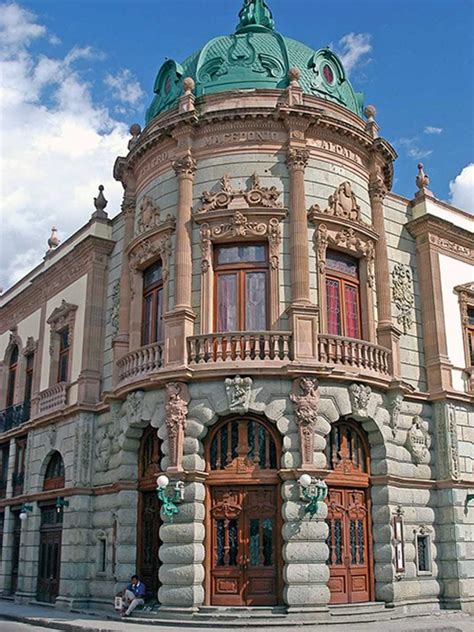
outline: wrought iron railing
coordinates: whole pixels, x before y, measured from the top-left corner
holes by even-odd
[[[20,425],[25,422],[30,418],[30,400],[23,401],[24,402],[10,406],[0,412],[0,432],[5,432]]]

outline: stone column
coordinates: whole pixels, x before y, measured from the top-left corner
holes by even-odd
[[[121,181],[125,191],[122,203],[122,212],[124,219],[124,230],[120,284],[119,319],[118,332],[113,341],[113,384],[116,385],[118,381],[118,374],[117,361],[129,351],[130,308],[131,298],[131,282],[128,253],[126,249],[134,235],[135,212],[136,202],[136,184],[134,175],[126,166],[126,159],[118,157],[114,169],[114,179]]]
[[[203,483],[199,481],[199,475],[195,475],[195,480],[186,483],[184,494],[184,500],[179,506],[179,513],[174,517],[173,524],[162,515],[163,523],[160,529],[160,538],[162,542],[160,549],[159,556],[162,563],[160,567],[159,576],[161,584],[158,594],[161,610],[195,610],[204,603],[204,562],[205,556],[204,543],[205,531],[203,522],[205,513],[204,503],[205,493],[205,488]]]
[[[282,511],[284,522],[282,531],[284,543],[283,550],[284,567],[283,574],[285,585],[283,597],[289,612],[311,612],[326,611],[330,596],[328,585],[329,577],[329,570],[327,563],[329,552],[326,542],[328,535],[328,527],[325,521],[327,514],[327,505],[323,502],[319,503],[317,515],[310,520],[304,513],[304,506],[299,500],[299,490],[297,481],[287,481],[283,484],[282,493],[284,501]]]
[[[318,324],[317,320],[318,308],[311,304],[309,280],[308,223],[305,196],[305,186],[304,173],[309,157],[309,152],[300,143],[296,146],[291,143],[287,152],[287,163],[289,174],[289,203],[291,286],[292,295],[290,313],[293,333],[294,357],[299,360],[317,359],[317,336]]]
[[[32,512],[28,512],[28,516],[26,520],[22,522],[20,544],[19,566],[18,573],[18,588],[15,594],[15,601],[22,603],[27,603],[36,597],[39,557],[40,530],[41,514],[37,503],[27,503],[33,508]]]
[[[11,581],[11,569],[12,561],[13,539],[14,517],[9,506],[6,506],[4,510],[3,540],[2,549],[2,553],[0,561],[0,594],[5,595],[10,593]]]
[[[173,166],[178,180],[178,203],[176,223],[176,237],[174,263],[175,295],[174,308],[164,317],[166,325],[165,340],[165,353],[166,363],[185,365],[187,358],[187,337],[192,335],[195,316],[191,304],[192,270],[192,216],[191,218],[194,174],[196,170],[196,163],[189,149],[185,155],[173,162]]]
[[[390,370],[393,377],[398,380],[401,374],[400,357],[400,340],[401,332],[392,322],[391,280],[390,276],[386,236],[385,232],[383,203],[386,193],[386,189],[380,173],[376,168],[369,184],[369,193],[371,204],[371,210],[373,226],[379,237],[375,244],[375,279],[377,299],[377,311],[378,315],[377,334],[377,342],[391,351]]]

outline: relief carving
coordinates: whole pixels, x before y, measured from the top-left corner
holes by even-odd
[[[286,159],[286,164],[290,170],[303,170],[306,168],[309,158],[310,153],[309,150],[297,148],[289,148],[287,152]]]
[[[413,317],[412,312],[414,305],[413,274],[410,267],[403,264],[396,264],[392,272],[392,278],[393,282],[392,291],[393,300],[399,312],[397,317],[397,321],[402,327],[404,333],[407,334],[413,324]]]
[[[309,211],[310,217],[316,214],[323,214],[341,218],[363,224],[365,223],[361,216],[360,206],[358,204],[349,181],[345,181],[338,186],[328,199],[328,206],[323,210],[316,204],[310,207]]]
[[[294,407],[295,420],[299,431],[302,467],[309,466],[313,466],[314,460],[314,435],[316,428],[320,401],[319,384],[317,378],[307,377],[303,377],[294,381],[292,392],[290,398],[293,403]]]
[[[168,432],[169,450],[169,468],[178,471],[182,471],[183,446],[187,412],[188,412],[186,386],[184,383],[176,382],[166,383],[167,401],[165,408],[165,420]]]
[[[114,337],[117,335],[119,326],[120,295],[120,281],[117,281],[113,288],[112,299],[112,303],[110,315],[110,322],[112,330],[112,336]]]
[[[410,453],[415,464],[418,465],[424,462],[428,453],[428,435],[424,429],[421,417],[417,415],[413,417],[412,425],[407,435],[406,446]]]
[[[352,410],[352,414],[361,417],[366,417],[368,414],[368,408],[372,391],[370,387],[362,384],[354,383],[349,388],[349,392]]]
[[[389,424],[392,431],[392,434],[395,438],[397,431],[399,418],[403,401],[403,395],[400,393],[394,395],[393,394],[388,397],[387,407],[390,417]]]
[[[26,344],[22,352],[25,356],[31,355],[35,353],[38,347],[38,341],[35,341],[33,337],[31,336],[30,335],[27,339]]]
[[[457,430],[455,411],[455,407],[451,404],[446,404],[439,402],[434,405],[434,409],[436,425],[437,449],[438,476],[444,478],[459,479],[460,474],[459,453],[458,449]]]
[[[160,238],[156,239],[146,239],[140,243],[130,256],[130,269],[134,272],[141,268],[147,262],[152,259],[160,258],[162,263],[162,270],[163,280],[166,281],[169,273],[169,259],[171,252],[171,241],[169,232]]]
[[[205,213],[211,211],[228,208],[232,204],[234,208],[238,206],[242,208],[253,207],[282,208],[282,204],[277,200],[281,195],[281,191],[277,190],[275,186],[267,187],[263,186],[258,175],[255,172],[250,179],[250,185],[245,191],[240,189],[234,189],[231,184],[230,177],[226,174],[220,179],[220,188],[217,192],[204,191],[201,197],[202,205],[196,213]]]
[[[160,216],[161,212],[159,206],[156,205],[150,196],[145,196],[140,206],[140,213],[137,226],[137,232],[140,234],[157,227],[160,222]]]
[[[225,383],[225,388],[227,396],[229,408],[230,411],[240,414],[244,414],[248,412],[252,385],[252,379],[248,377],[242,378],[238,375],[233,378],[226,378]]]

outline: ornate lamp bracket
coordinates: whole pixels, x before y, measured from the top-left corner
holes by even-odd
[[[318,504],[326,498],[328,493],[327,484],[322,479],[318,479],[307,474],[302,474],[298,480],[300,496],[300,500],[305,503],[304,511],[312,519],[317,514],[318,508]]]
[[[163,513],[172,522],[175,515],[179,513],[178,503],[182,502],[184,498],[184,481],[177,481],[171,495],[169,494],[167,490],[170,483],[169,479],[166,475],[162,474],[157,477],[157,495],[162,504]]]

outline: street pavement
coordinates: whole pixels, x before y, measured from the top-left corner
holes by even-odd
[[[92,616],[88,614],[62,611],[54,608],[34,605],[22,605],[0,599],[0,632],[45,632],[45,627],[50,630],[74,632],[175,632],[232,632],[238,630],[248,632],[347,632],[346,628],[350,627],[350,632],[474,632],[474,618],[462,613],[443,613],[426,617],[416,617],[368,623],[350,624],[312,624],[270,625],[249,625],[244,627],[231,625],[214,625],[203,622],[191,625],[181,622],[176,625],[163,624],[162,621],[151,624],[144,619],[139,621],[108,619],[106,615]]]

